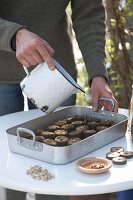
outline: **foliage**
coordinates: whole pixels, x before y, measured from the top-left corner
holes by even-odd
[[[133,82],[133,0],[104,0],[107,15],[106,28],[107,26],[106,37],[106,46],[107,62],[107,66],[110,78],[110,86],[113,92],[119,103],[119,107],[128,108],[130,102],[131,94],[131,90]],[[82,57],[76,57],[78,67],[81,63],[83,66],[82,68],[78,68],[78,82],[80,86],[84,89],[86,93],[85,98],[83,94],[77,94],[77,104],[82,105],[91,104],[91,100],[90,89],[88,86],[88,78],[86,70],[83,64]],[[69,6],[69,13],[71,14],[70,4]]]
[[[83,106],[87,105],[91,105],[91,101],[90,88],[88,86],[88,77],[87,72],[85,66],[81,66],[83,67],[80,69],[78,69],[78,75],[77,82],[84,90],[85,94],[81,93],[79,93],[77,94],[76,103],[78,105],[85,105]],[[83,62],[82,58],[78,58],[80,59],[77,58],[77,60],[78,64],[80,63],[84,63]]]
[[[109,72],[111,79],[111,87],[120,105],[120,107],[125,107],[126,109],[129,105],[131,96],[131,89],[133,82],[133,37],[132,39],[133,34],[133,30],[132,25],[133,27],[133,22],[130,20],[133,19],[133,13],[131,8],[133,5],[133,0],[122,1],[118,0],[106,0],[107,20],[107,31],[106,44],[107,58],[107,62],[109,65]]]

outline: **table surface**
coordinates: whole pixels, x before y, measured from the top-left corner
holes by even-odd
[[[40,194],[63,195],[86,195],[106,193],[114,192],[133,188],[133,159],[129,159],[126,165],[121,166],[115,165],[106,173],[97,175],[87,174],[80,172],[76,169],[76,161],[63,165],[56,165],[43,162],[10,152],[7,141],[6,134],[6,129],[16,125],[27,121],[45,115],[41,110],[36,109],[29,111],[25,111],[7,115],[0,117],[0,144],[1,148],[0,155],[1,162],[0,163],[0,185],[4,187],[20,191],[31,192]],[[41,180],[35,180],[30,177],[26,175],[26,170],[35,165],[39,165],[44,168],[47,168],[51,173],[55,175],[55,178],[50,180],[46,182]],[[111,146],[123,146],[127,150],[132,150],[133,146],[127,138],[128,137],[124,137],[91,153],[83,157],[93,157],[91,156],[101,157],[105,158],[105,154],[109,151]],[[119,109],[119,113],[127,115],[127,110]]]

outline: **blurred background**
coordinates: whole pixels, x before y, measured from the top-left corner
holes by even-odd
[[[104,6],[105,4],[107,18],[106,21],[106,65],[110,79],[110,86],[116,98],[119,103],[119,107],[124,108],[128,108],[130,103],[131,95],[131,87],[133,83],[133,0],[103,0]],[[78,82],[82,88],[86,91],[85,99],[82,94],[77,94],[77,98],[76,105],[91,105],[91,100],[90,89],[88,86],[88,77],[86,69],[83,61],[81,52],[79,50],[75,37],[73,32],[73,43],[78,72]],[[67,9],[70,16],[71,14],[70,4]]]

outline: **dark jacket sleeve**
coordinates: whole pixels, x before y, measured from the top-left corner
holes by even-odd
[[[105,10],[102,3],[102,0],[71,0],[72,12],[72,17],[73,27],[75,32],[76,38],[78,42],[87,70],[89,74],[90,82],[94,76],[103,76],[108,82],[108,78],[107,71],[105,65]]]
[[[13,37],[19,29],[24,28],[24,26],[16,23],[5,20],[1,18],[0,19],[0,50],[8,51],[13,52],[11,45],[11,41]]]

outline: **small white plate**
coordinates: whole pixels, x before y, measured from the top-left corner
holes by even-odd
[[[87,157],[89,158],[84,158],[77,161],[76,165],[78,170],[85,173],[96,174],[104,173],[108,171],[112,166],[112,162],[109,160],[103,158],[97,157]]]

